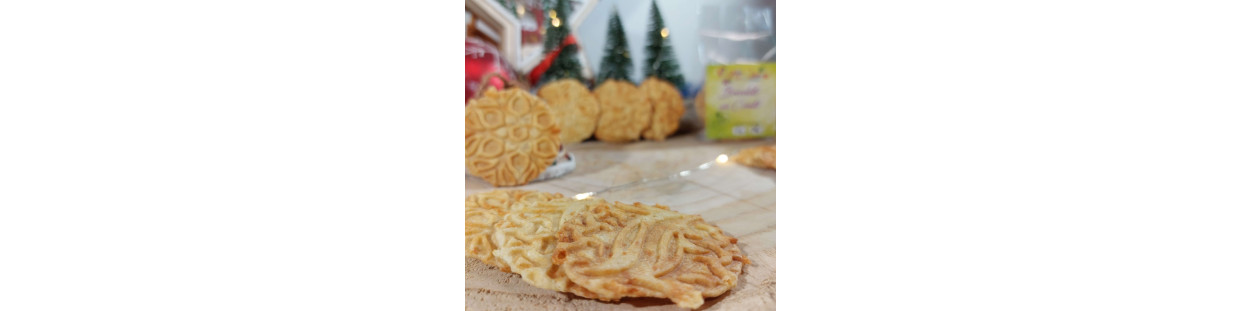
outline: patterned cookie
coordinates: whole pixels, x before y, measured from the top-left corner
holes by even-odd
[[[473,257],[509,273],[510,267],[495,259],[493,252],[499,244],[493,237],[497,223],[518,204],[524,202],[540,202],[564,197],[560,194],[523,190],[495,190],[487,192],[474,194],[466,197],[465,202],[465,252],[467,257]]]
[[[656,78],[648,78],[642,82],[639,88],[648,101],[652,103],[653,111],[651,126],[643,131],[642,137],[646,139],[662,141],[677,130],[681,119],[685,111],[685,106],[681,96],[676,87],[669,83]]]
[[[538,96],[547,102],[555,115],[561,130],[560,137],[562,143],[576,143],[586,140],[594,133],[599,117],[600,110],[599,103],[589,89],[576,79],[562,79],[557,81],[546,84],[539,89]]]
[[[555,116],[543,100],[520,89],[512,88],[501,91],[489,91],[481,98],[471,100],[465,109],[465,153],[467,170],[472,175],[480,177],[495,186],[512,186],[523,185],[538,177],[555,158],[560,144],[559,131]]]
[[[557,238],[556,234],[560,227],[562,219],[573,215],[589,206],[609,203],[598,199],[576,200],[568,198],[560,198],[555,200],[526,202],[518,204],[496,224],[493,240],[499,243],[492,253],[497,260],[510,268],[512,272],[520,274],[525,282],[540,288],[573,293],[586,298],[596,298],[595,294],[570,281],[563,271],[551,261]]]
[[[738,163],[749,166],[761,168],[774,169],[776,168],[776,147],[774,143],[773,145],[770,145],[754,147],[741,150],[734,158]]]
[[[649,206],[642,204],[618,204],[594,205],[562,221],[553,260],[573,283],[580,285],[598,295],[596,299],[611,301],[626,297],[648,297],[669,298],[682,308],[699,308],[706,297],[719,296],[735,286],[743,265],[750,263],[736,245],[737,240],[724,234],[720,229],[703,221],[700,216],[677,213],[660,206]]]
[[[609,80],[596,87],[594,93],[600,104],[601,111],[595,134],[596,139],[607,142],[628,142],[638,140],[643,130],[650,126],[652,113],[652,105],[645,98],[638,88],[629,82],[616,80]]]

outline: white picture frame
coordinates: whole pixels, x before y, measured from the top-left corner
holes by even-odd
[[[521,41],[521,28],[520,21],[506,8],[496,0],[466,0],[466,12],[476,17],[486,28],[488,32],[494,32],[499,50],[514,68],[523,74],[528,73],[542,61],[543,55],[543,49],[542,44],[531,44],[523,45]],[[570,0],[576,8],[568,19],[571,29],[571,34],[578,37],[578,30],[589,14],[598,3],[598,0]],[[579,61],[582,65],[583,77],[594,77],[592,68],[581,44],[579,44]]]

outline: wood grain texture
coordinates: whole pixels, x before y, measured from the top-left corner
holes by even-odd
[[[566,150],[577,157],[577,165],[574,171],[562,177],[509,188],[546,191],[572,196],[579,193],[599,192],[596,196],[610,201],[637,202],[666,205],[679,212],[697,214],[739,240],[738,245],[752,263],[744,267],[737,286],[722,296],[706,299],[700,310],[775,310],[775,256],[776,202],[775,171],[752,168],[732,163],[719,164],[703,170],[696,169],[700,164],[713,161],[719,154],[731,154],[743,148],[769,144],[774,141],[708,142],[690,134],[680,134],[662,142],[646,141],[624,144],[616,144],[593,141],[566,146]],[[614,302],[604,302],[538,288],[525,283],[518,274],[506,273],[472,258],[466,258],[465,295],[467,310],[683,310],[667,299],[643,298],[629,298]],[[484,181],[467,175],[466,182],[466,195],[496,189]],[[670,180],[665,178],[684,170],[689,171],[689,175]],[[616,188],[643,179],[652,180],[642,184]],[[599,191],[615,187],[606,193]]]

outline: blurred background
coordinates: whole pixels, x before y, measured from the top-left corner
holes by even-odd
[[[589,80],[599,71],[604,54],[610,18],[614,13],[618,15],[636,68],[629,74],[632,81],[642,81],[642,72],[638,69],[647,55],[644,47],[652,20],[651,13],[653,4],[658,5],[672,48],[685,80],[682,92],[687,97],[693,96],[702,85],[706,66],[710,64],[725,64],[775,62],[776,20],[775,0],[686,0],[672,1],[570,0],[571,12],[569,16],[559,16],[568,22],[580,48],[579,52],[585,77]],[[550,0],[467,0],[466,24],[468,29],[475,25],[475,33],[482,37],[489,36],[494,38],[494,44],[517,74],[525,74],[538,65],[543,49],[543,36],[548,25],[547,14],[556,1]],[[516,24],[518,29],[499,29],[513,26],[500,24]],[[488,23],[485,19],[495,19],[500,21]]]
[[[775,0],[686,0],[682,1],[659,1],[658,5],[664,16],[664,23],[671,33],[670,39],[691,93],[702,84],[706,65],[710,63],[735,63],[758,62],[771,50],[769,61],[775,61]],[[579,38],[586,56],[597,65],[602,57],[608,20],[615,9],[620,16],[634,59],[640,60],[646,58],[646,50],[641,48],[645,38],[652,1],[602,0],[589,15],[578,31],[583,35]],[[640,72],[634,72],[632,79],[641,81]]]

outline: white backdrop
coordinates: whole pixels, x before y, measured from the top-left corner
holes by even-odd
[[[601,0],[583,23],[577,30],[579,40],[594,71],[598,72],[599,64],[603,57],[601,53],[605,45],[608,21],[615,9],[620,16],[635,66],[631,78],[637,81],[642,73],[641,69],[645,56],[646,37],[652,1],[648,0]],[[700,12],[704,5],[723,4],[735,4],[745,2],[756,2],[774,4],[771,0],[750,1],[740,0],[662,0],[657,2],[666,26],[669,30],[674,50],[689,88],[696,89],[702,83],[706,62],[699,53],[698,47],[701,41],[699,36],[700,24]]]
[[[602,52],[606,42],[608,21],[615,9],[620,16],[626,35],[634,65],[631,79],[637,81],[642,72],[641,67],[646,56],[643,48],[646,43],[646,35],[650,20],[651,1],[601,0],[577,31],[579,41],[595,72],[598,72],[599,64],[603,57]],[[704,73],[697,51],[698,11],[701,5],[709,0],[685,0],[681,1],[658,1],[666,27],[669,29],[674,52],[681,66],[687,84],[700,84]]]

